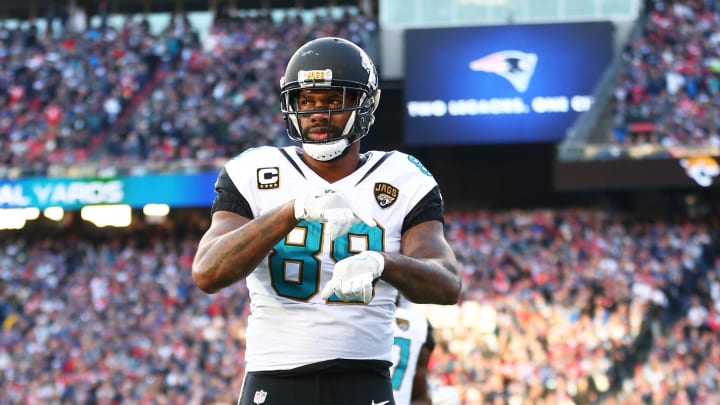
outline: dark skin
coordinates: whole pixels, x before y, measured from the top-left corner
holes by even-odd
[[[416,372],[413,378],[413,384],[411,398],[411,405],[431,405],[431,400],[429,396],[427,378],[428,366],[431,355],[431,350],[426,346],[423,345],[418,356]]]
[[[226,211],[218,211],[213,214],[210,227],[200,240],[192,267],[193,280],[201,290],[207,293],[215,293],[247,277],[267,255],[276,243],[286,236],[300,222],[294,217],[294,199],[256,218],[251,219]],[[416,303],[455,304],[459,297],[461,283],[459,266],[452,250],[445,239],[443,224],[438,221],[426,221],[406,230],[402,236],[400,253],[379,252],[385,257],[385,266],[381,278],[395,287],[409,300]],[[317,161],[303,153],[302,160],[320,176],[331,183],[350,175],[357,169],[360,159],[360,145],[356,141],[339,157],[331,161]],[[342,128],[349,117],[349,112],[341,113],[333,113],[330,121],[327,113],[308,114],[300,119],[302,128],[313,128],[314,136],[326,137],[337,128]],[[334,90],[302,90],[299,100],[310,100],[315,109],[330,108],[337,104],[338,96],[342,101],[342,94]],[[354,95],[346,94],[345,104],[354,102]]]

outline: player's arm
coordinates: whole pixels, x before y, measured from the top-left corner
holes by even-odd
[[[202,291],[209,293],[215,293],[221,289],[247,277],[281,238],[285,237],[298,222],[294,214],[293,201],[289,201],[262,215],[254,218],[247,202],[232,182],[224,169],[220,174],[216,183],[216,197],[213,203],[213,213],[210,226],[199,242],[192,266],[193,280]]]
[[[461,288],[460,268],[453,251],[445,238],[442,217],[443,202],[437,187],[427,195],[421,202],[422,211],[416,214],[411,226],[404,231],[401,242],[401,253],[382,253],[385,258],[384,269],[381,278],[396,287],[406,298],[415,303],[442,304],[452,305],[458,301]]]
[[[402,253],[382,253],[385,257],[385,267],[381,278],[394,286],[413,303],[444,304],[451,305],[458,302],[461,286],[459,266],[452,250],[444,237],[443,223],[436,221],[427,221],[414,226],[406,231],[402,239]]]
[[[291,201],[259,217],[252,219],[227,211],[217,211],[213,214],[210,227],[200,240],[192,267],[193,279],[200,289],[208,293],[215,293],[221,289],[247,277],[281,238],[285,237],[298,222],[294,216],[293,205]]]
[[[422,346],[418,356],[416,371],[414,376],[411,397],[411,405],[431,405],[431,401],[428,389],[428,366],[430,358],[434,345],[434,340],[431,346],[428,342]],[[429,328],[429,332],[431,332],[432,328]]]

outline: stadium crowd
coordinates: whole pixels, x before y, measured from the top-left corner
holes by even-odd
[[[712,260],[718,242],[708,222],[686,219],[641,221],[610,212],[581,209],[573,210],[489,211],[447,214],[447,233],[465,269],[462,303],[452,307],[426,307],[439,343],[430,363],[431,379],[456,386],[464,404],[594,404],[707,404],[720,402],[720,335],[717,328],[720,321],[720,261]],[[75,232],[32,237],[27,234],[5,234],[0,242],[0,404],[227,404],[235,402],[242,379],[247,293],[243,285],[210,296],[193,286],[189,269],[197,240],[205,224],[201,219],[83,236]]]
[[[718,124],[720,113],[720,54],[720,12],[715,1],[685,1],[655,0],[646,2],[648,8],[643,33],[626,46],[623,56],[624,73],[620,78],[615,90],[614,111],[614,130],[610,143],[622,145],[658,144],[664,147],[660,154],[676,156],[683,154],[683,149],[717,153],[720,147],[720,130]]]
[[[277,110],[277,81],[291,50],[310,38],[322,35],[338,35],[367,46],[376,42],[377,20],[358,12],[339,14],[318,10],[311,20],[289,12],[281,18],[267,14],[234,17],[218,12],[204,39],[186,16],[176,15],[161,30],[151,30],[148,21],[130,16],[122,26],[63,24],[63,30],[40,30],[32,23],[15,28],[0,27],[0,179],[32,175],[64,176],[71,175],[126,174],[172,170],[177,171],[216,168],[222,161],[251,145],[286,143],[283,120]],[[625,47],[623,73],[616,84],[613,106],[614,129],[608,144],[630,147],[635,155],[675,156],[720,150],[720,134],[717,123],[720,112],[720,55],[718,51],[720,14],[715,1],[692,1],[648,0],[643,33]]]
[[[688,219],[644,221],[608,211],[576,210],[449,212],[446,223],[449,239],[465,267],[463,299],[457,307],[425,309],[435,325],[439,344],[431,360],[431,378],[456,387],[464,404],[720,404],[720,263],[717,259],[717,222]],[[291,14],[279,21],[269,17],[216,17],[207,40],[201,42],[187,18],[175,18],[161,34],[152,34],[146,22],[129,21],[119,29],[107,25],[42,33],[33,27],[0,28],[0,177],[97,174],[96,169],[129,168],[132,174],[165,169],[188,170],[214,165],[250,145],[275,144],[286,140],[278,106],[276,83],[291,49],[317,35],[340,35],[361,44],[376,30],[374,19],[360,14],[318,14],[311,23]],[[235,402],[242,379],[247,294],[241,286],[211,296],[193,286],[189,273],[195,245],[205,225],[200,221],[93,235],[67,232],[59,235],[0,233],[0,404],[227,404]],[[719,14],[712,0],[680,3],[655,1],[643,36],[628,48],[629,70],[617,89],[618,142],[630,142],[626,123],[652,122],[656,141],[668,146],[679,144],[720,146],[717,128],[720,57],[717,53]]]
[[[215,168],[227,159],[252,146],[269,145],[284,145],[289,142],[285,134],[285,124],[279,112],[278,81],[284,72],[284,66],[293,50],[309,39],[321,36],[337,36],[354,39],[357,44],[365,44],[374,33],[374,20],[359,14],[345,13],[339,16],[318,12],[311,23],[305,22],[300,15],[286,15],[284,19],[274,20],[268,15],[250,18],[218,17],[211,28],[209,37],[201,44],[193,41],[184,45],[181,51],[166,64],[162,64],[155,86],[149,96],[143,100],[128,122],[117,129],[110,152],[115,162],[119,160],[129,166],[158,161],[162,168],[180,162],[191,168],[204,167]]]
[[[104,136],[152,77],[155,66],[155,56],[152,51],[155,41],[141,25],[128,24],[122,30],[93,28],[77,31],[69,27],[58,35],[42,35],[34,25],[14,29],[0,25],[0,165],[2,177],[15,177],[25,175],[46,174],[52,165],[70,165],[85,162],[105,140]]]
[[[454,315],[442,307],[430,318],[441,325],[439,340],[447,343],[434,359],[433,373],[459,388],[466,404],[578,404],[611,403],[623,404],[710,403],[719,402],[720,375],[712,358],[703,356],[719,343],[717,330],[720,319],[717,277],[720,266],[712,258],[716,242],[708,225],[683,219],[675,221],[643,221],[604,211],[580,210],[512,210],[450,215],[447,222],[450,240],[466,267],[464,300]],[[684,360],[679,362],[673,350],[677,344],[688,346]],[[708,290],[708,280],[715,280]]]
[[[218,168],[219,164],[249,146],[286,142],[285,129],[279,110],[278,79],[292,50],[311,38],[332,35],[348,38],[361,45],[374,40],[377,28],[375,18],[347,9],[340,14],[317,8],[312,15],[289,12],[280,18],[265,14],[246,16],[233,16],[217,12],[204,41],[186,16],[176,16],[155,35],[147,20],[130,17],[120,28],[105,24],[78,30],[67,24],[63,30],[45,30],[42,34],[34,24],[11,29],[0,25],[0,178],[36,175],[52,176],[112,174],[135,174],[150,171],[194,171],[204,167]]]

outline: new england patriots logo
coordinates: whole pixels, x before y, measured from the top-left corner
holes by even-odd
[[[499,75],[509,81],[518,92],[522,93],[527,90],[530,80],[534,72],[537,61],[537,55],[533,53],[528,53],[517,50],[503,50],[472,61],[468,64],[471,70],[492,73]]]

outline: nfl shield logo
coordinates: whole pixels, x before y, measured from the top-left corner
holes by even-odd
[[[256,404],[263,404],[265,401],[267,396],[267,392],[263,390],[260,390],[255,392],[254,398],[253,402]]]

